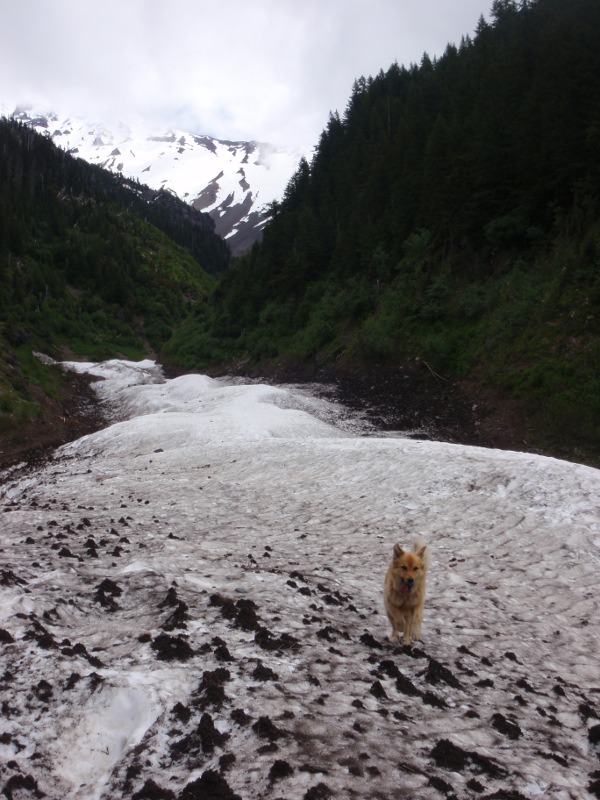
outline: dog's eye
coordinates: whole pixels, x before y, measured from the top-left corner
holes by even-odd
[[[407,567],[406,565],[402,565],[401,570],[402,568],[402,571],[406,572],[408,568]]]

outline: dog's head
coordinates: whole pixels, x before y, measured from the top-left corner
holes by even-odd
[[[415,552],[406,551],[396,543],[393,549],[392,569],[396,584],[400,592],[409,594],[417,589],[424,577],[426,569],[426,562],[425,557],[426,545],[422,547]]]

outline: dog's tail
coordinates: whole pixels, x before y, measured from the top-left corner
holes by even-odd
[[[425,547],[426,548],[423,557],[423,563],[426,570],[429,568],[431,561],[430,545],[421,537],[417,537],[414,541],[413,548],[413,553]]]

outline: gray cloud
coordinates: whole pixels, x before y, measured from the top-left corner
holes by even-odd
[[[160,125],[175,125],[223,138],[253,138],[285,144],[308,144],[316,142],[332,110],[344,112],[355,78],[376,74],[395,61],[402,65],[420,61],[422,54],[441,55],[449,41],[458,44],[462,35],[472,34],[481,14],[488,15],[488,0],[262,0],[232,0],[221,4],[204,0],[180,0],[175,5],[158,0],[23,0],[3,3],[3,21],[0,30],[0,103],[32,102],[56,110],[89,115],[97,119],[127,119],[140,115]]]

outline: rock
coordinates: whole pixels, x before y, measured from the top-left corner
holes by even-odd
[[[152,779],[148,779],[140,790],[132,795],[131,800],[175,800],[175,793],[168,789],[164,789],[156,784]]]
[[[172,637],[165,633],[161,633],[153,641],[151,645],[152,649],[156,652],[159,660],[169,661],[174,660],[185,661],[190,659],[194,655],[194,651],[189,644],[181,635],[177,637]]]
[[[272,680],[277,681],[279,678],[278,674],[271,669],[260,662],[259,662],[253,672],[251,673],[253,678],[257,680],[262,681]]]
[[[187,784],[183,791],[179,796],[179,800],[242,800],[240,796],[234,793],[223,776],[214,770],[209,769],[204,772],[201,777]]]
[[[429,663],[423,679],[432,684],[437,684],[441,682],[445,683],[454,688],[462,690],[463,688],[460,682],[449,669],[433,658],[429,658]]]
[[[489,758],[480,754],[475,751],[467,751],[457,745],[446,739],[441,739],[434,747],[431,752],[431,756],[437,765],[454,772],[462,772],[469,767],[479,772],[483,772],[493,778],[505,776],[505,770]]]
[[[501,733],[505,735],[509,738],[515,740],[522,736],[522,731],[518,724],[510,721],[500,713],[495,713],[492,717],[492,726]]]
[[[25,791],[37,798],[43,798],[46,796],[44,792],[40,790],[35,779],[30,775],[13,775],[7,782],[3,790],[3,795],[9,800],[16,800],[16,797],[22,797],[21,790]]]
[[[219,731],[215,726],[211,715],[205,712],[202,716],[198,728],[198,732],[200,737],[202,749],[204,753],[212,753],[216,747],[221,747],[230,736]]]
[[[280,780],[293,774],[294,769],[286,760],[276,760],[273,764],[269,772],[269,780],[272,782]]]
[[[277,727],[268,716],[261,716],[254,724],[252,728],[257,735],[261,738],[268,738],[271,742],[288,735],[287,732]]]

